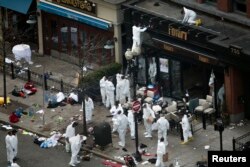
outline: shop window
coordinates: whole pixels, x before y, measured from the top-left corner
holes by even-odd
[[[217,5],[217,0],[206,0],[206,4],[216,7]]]
[[[163,58],[159,58],[159,72],[160,70],[159,78],[160,82],[163,95],[164,96],[168,96],[172,95],[170,93],[171,88],[170,90],[170,84],[169,69],[169,59]]]
[[[138,69],[137,78],[137,82],[142,85],[146,85],[146,61],[144,56],[142,55],[140,55],[137,60],[138,60]]]
[[[58,24],[57,26],[57,21],[53,20],[52,19],[50,24],[51,26],[51,39],[52,47],[51,45],[52,48],[57,50],[58,48],[58,40],[59,42],[57,28]]]
[[[234,9],[236,12],[245,13],[246,13],[246,0],[234,0]]]
[[[66,24],[62,24],[61,29],[60,27],[61,39],[60,41],[61,45],[61,51],[65,53],[68,53],[68,49],[69,37],[68,39],[69,35],[69,28]]]
[[[182,96],[181,81],[181,63],[178,61],[176,61],[172,60],[171,63],[171,69],[172,85],[172,96],[175,97],[180,97]]]

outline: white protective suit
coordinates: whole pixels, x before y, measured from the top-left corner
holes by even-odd
[[[133,39],[132,52],[135,52],[136,48],[137,47],[141,48],[142,40],[141,32],[143,32],[147,30],[146,26],[145,28],[138,27],[134,25],[132,28],[133,37],[131,38]]]
[[[183,132],[184,142],[187,142],[188,140],[188,138],[192,137],[192,134],[190,125],[187,115],[185,114],[182,119],[181,123]]]
[[[94,108],[94,104],[92,99],[89,97],[88,97],[87,101],[85,98],[85,109],[86,119],[87,123],[88,121],[92,121],[92,117]]]
[[[144,134],[147,135],[144,137],[152,137],[152,122],[149,122],[149,118],[151,117],[151,118],[155,119],[155,115],[153,110],[150,108],[149,104],[146,103],[145,106],[146,104],[146,108],[143,107],[143,116],[144,124],[146,131]]]
[[[14,162],[15,163],[12,163],[10,167],[20,167],[20,165],[18,165],[18,164]]]
[[[127,85],[126,86],[127,82],[126,84],[126,79],[124,78],[122,79],[121,80],[119,84],[120,89],[120,93],[119,102],[122,104],[126,103],[126,94],[124,93]]]
[[[56,95],[56,100],[58,103],[62,102],[65,98],[65,94],[64,96],[63,92],[58,92]]]
[[[158,134],[158,141],[160,141],[160,140],[163,136],[166,147],[168,145],[167,134],[167,130],[169,130],[169,121],[164,117],[166,116],[162,116],[157,120]]]
[[[121,105],[122,104],[118,104],[118,106],[115,105],[113,106],[112,107],[110,110],[111,115],[113,115],[112,122],[113,120],[113,128],[112,132],[113,132],[117,131],[117,127],[118,115],[118,111],[122,111],[121,112],[123,115],[124,111]]]
[[[135,137],[135,125],[134,114],[132,110],[128,110],[128,114],[127,118],[128,116],[128,120],[130,131],[131,139],[134,139]]]
[[[151,83],[155,83],[155,78],[157,71],[156,63],[155,63],[154,59],[150,62],[148,72],[150,79]]]
[[[100,80],[99,85],[100,83],[100,91],[102,99],[102,102],[105,106],[106,102],[106,77],[105,76]]]
[[[158,142],[157,149],[157,153],[156,151],[157,155],[157,158],[155,166],[158,167],[164,167],[163,159],[163,155],[166,154],[166,146],[164,142]]]
[[[196,16],[197,16],[195,12],[192,10],[188,9],[184,7],[183,6],[184,13],[184,17],[182,21],[182,23],[195,24]]]
[[[122,79],[121,80],[122,74],[117,73],[116,76],[116,101],[120,101],[120,97],[122,89],[121,84],[122,83],[120,83]]]
[[[82,143],[84,140],[84,135],[82,139],[81,136],[78,134],[75,136],[70,138],[69,140],[71,147],[71,159],[69,164],[73,166],[81,162],[77,160],[77,156],[80,150]],[[86,141],[86,136],[85,139]]]
[[[128,98],[128,102],[131,102],[130,85],[130,82],[128,78],[126,77],[124,80],[123,95],[125,98],[125,99]]]
[[[18,156],[17,155],[18,149],[18,140],[17,135],[12,135],[11,138],[11,140],[13,144],[14,149],[15,149],[14,153],[14,157]]]
[[[114,99],[115,101],[114,97],[114,93],[115,89],[114,85],[111,81],[107,81],[106,84],[106,95],[107,97],[106,102],[106,106],[107,108],[111,106],[111,108],[114,104]]]
[[[7,155],[7,161],[11,163],[13,163],[14,155],[14,150],[15,152],[14,147],[11,137],[12,139],[12,135],[7,134],[5,138],[6,147]]]
[[[128,118],[122,113],[118,115],[117,124],[117,129],[119,136],[120,141],[119,144],[121,147],[125,147],[125,139],[126,133],[128,126]]]
[[[72,123],[67,126],[65,134],[65,138],[66,138],[65,142],[65,146],[66,152],[69,152],[70,150],[70,144],[67,139],[71,138],[71,137],[75,136],[75,127],[73,127],[74,120]]]
[[[224,98],[225,92],[224,83],[219,90],[217,96],[217,103],[221,105],[219,106],[222,106],[224,102]]]

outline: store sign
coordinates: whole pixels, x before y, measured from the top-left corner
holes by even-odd
[[[187,40],[187,32],[177,29],[179,28],[169,27],[168,29],[168,33],[169,35],[183,40]]]
[[[240,56],[241,54],[242,48],[238,46],[232,45],[230,45],[229,48],[231,54],[233,55]]]
[[[174,52],[174,48],[170,45],[164,43],[163,45],[163,49],[170,52]]]
[[[68,7],[81,12],[85,12],[89,14],[96,15],[96,3],[90,2],[92,1],[84,0],[46,0],[50,2],[52,1],[52,2],[63,6]]]

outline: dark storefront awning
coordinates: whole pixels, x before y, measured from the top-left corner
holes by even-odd
[[[55,14],[61,16],[74,20],[90,25],[96,27],[106,30],[110,28],[112,24],[111,23],[111,22],[106,21],[86,14],[75,11],[72,10],[55,4],[45,2],[41,2],[38,4],[38,8],[49,13]]]
[[[10,9],[14,11],[16,11],[20,13],[27,14],[28,11],[33,0],[0,0],[0,6],[6,8]]]

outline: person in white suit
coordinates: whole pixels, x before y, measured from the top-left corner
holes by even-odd
[[[117,100],[114,106],[112,106],[112,108],[110,110],[111,115],[113,116],[112,120],[113,124],[113,128],[112,132],[113,134],[116,130],[117,132],[117,127],[118,115],[118,111],[122,111],[120,112],[124,113],[124,111],[121,105]]]
[[[65,134],[65,148],[66,152],[70,152],[70,147],[69,138],[70,138],[74,136],[75,136],[75,128],[78,124],[77,122],[73,121],[72,123],[67,126]]]
[[[121,83],[122,77],[121,79],[122,75],[122,74],[117,73],[116,76],[116,101],[120,101],[120,97],[122,89],[121,91],[122,87],[121,89]]]
[[[82,143],[85,139],[86,141],[86,137],[78,134],[77,135],[70,138],[69,140],[71,147],[71,159],[69,165],[72,166],[77,166],[75,165],[80,163],[80,162],[77,158],[77,156],[79,152],[82,145]]]
[[[165,166],[163,160],[163,155],[166,154],[166,146],[164,142],[164,138],[162,137],[158,143],[157,146],[157,153],[156,151],[157,155],[157,158],[155,166],[158,167],[163,167]]]
[[[114,96],[115,96],[114,93],[115,89],[114,85],[111,81],[111,79],[108,79],[106,82],[106,98],[107,96],[106,103],[106,107],[108,108],[113,106],[115,101]]]
[[[155,82],[155,78],[157,71],[156,63],[155,62],[153,58],[151,58],[149,63],[149,67],[148,72],[151,83],[154,84]]]
[[[131,38],[133,39],[132,52],[136,52],[136,49],[137,47],[141,48],[142,40],[142,38],[141,33],[146,31],[147,29],[147,27],[142,28],[137,25],[134,25],[132,28],[133,37]]]
[[[14,129],[12,131],[12,136],[11,137],[14,148],[15,152],[14,150],[14,159],[16,159],[18,151],[18,144],[17,131],[18,130]]]
[[[128,120],[130,131],[130,135],[132,140],[136,139],[135,138],[135,125],[134,114],[132,110],[131,111],[131,107],[128,111],[128,117],[127,115],[128,119]]]
[[[143,116],[144,124],[146,131],[144,134],[146,138],[151,138],[152,136],[152,127],[153,119],[155,119],[155,115],[153,110],[150,108],[149,103],[148,105],[147,103],[143,105]]]
[[[128,78],[128,77],[127,75],[124,79],[124,84],[123,93],[126,100],[127,97],[129,103],[130,101],[131,103],[131,99],[130,86],[130,82]]]
[[[117,129],[119,136],[120,141],[118,142],[119,146],[124,147],[125,147],[125,138],[128,126],[128,120],[127,116],[122,113],[122,111],[118,111],[117,127]]]
[[[196,20],[195,22],[197,16],[196,12],[195,12],[192,10],[188,9],[184,7],[183,8],[181,12],[183,15],[184,13],[184,19],[183,17],[182,23],[195,24],[196,24]]]
[[[182,128],[183,132],[183,136],[184,140],[181,144],[183,144],[187,143],[189,138],[192,138],[192,134],[190,124],[188,118],[186,114],[184,114],[184,115],[181,122],[180,121]]]
[[[7,160],[10,165],[13,163],[14,155],[15,155],[14,153],[15,151],[14,146],[12,140],[12,133],[13,132],[9,131],[6,136],[5,139],[6,146],[7,156]]]
[[[167,132],[169,129],[169,121],[166,119],[164,114],[161,114],[161,117],[157,120],[158,134],[158,139],[160,142],[160,140],[163,136],[165,143],[165,145],[168,145],[167,136]]]
[[[86,120],[87,122],[91,122],[92,121],[92,117],[94,108],[94,105],[93,101],[89,96],[85,95],[85,108]]]
[[[105,106],[106,102],[106,76],[103,76],[99,83],[100,87],[100,91],[102,99],[102,102]]]

